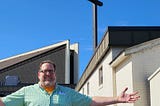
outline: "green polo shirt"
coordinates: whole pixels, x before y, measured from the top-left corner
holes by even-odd
[[[42,88],[37,84],[36,84],[34,85],[33,85],[21,88],[21,89],[7,96],[2,98],[3,103],[4,101],[5,106],[89,106],[91,104],[92,100],[90,97],[83,95],[77,92],[70,88],[65,87],[58,85],[57,85],[55,90],[54,90],[52,94],[49,94]]]

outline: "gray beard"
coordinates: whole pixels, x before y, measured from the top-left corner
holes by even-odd
[[[49,87],[50,86],[56,86],[56,81],[52,82],[40,82],[40,80],[38,84],[43,88],[44,86],[48,87],[47,86]]]

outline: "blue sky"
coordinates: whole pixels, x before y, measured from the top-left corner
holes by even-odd
[[[80,76],[88,64],[88,63],[93,53],[93,44],[92,35],[93,37],[92,28],[92,4],[87,0],[0,0],[0,59],[8,58],[9,57],[23,53],[40,48],[51,45],[55,43],[60,42],[66,40],[70,40],[71,44],[74,43],[79,43],[79,64]],[[108,26],[160,26],[160,16],[159,12],[160,8],[159,3],[160,5],[160,0],[100,0],[103,2],[103,6],[98,8],[98,41],[100,41],[104,35],[104,33],[107,29]]]

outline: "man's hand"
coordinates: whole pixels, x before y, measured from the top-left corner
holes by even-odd
[[[138,94],[137,96],[138,92],[130,93],[132,94],[128,94],[125,92],[129,89],[126,87],[122,93],[120,93],[122,94],[117,97],[117,102],[120,103],[133,103],[139,99],[140,97]]]

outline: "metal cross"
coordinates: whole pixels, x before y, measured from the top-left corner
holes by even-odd
[[[87,0],[93,3],[93,46],[94,52],[96,50],[97,46],[97,39],[98,41],[97,37],[98,39],[97,34],[97,5],[100,6],[104,5],[103,4],[103,3],[97,0]]]

